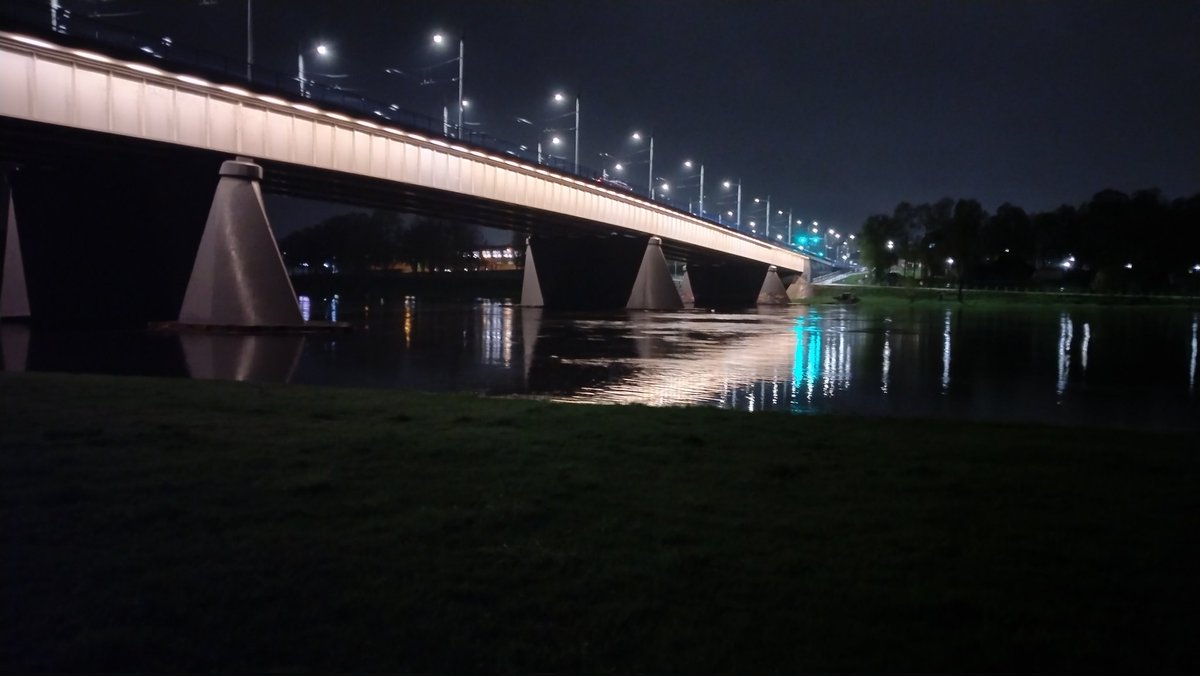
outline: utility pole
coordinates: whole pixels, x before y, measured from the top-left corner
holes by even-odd
[[[652,132],[649,141],[649,192],[651,200],[654,200],[655,196],[654,185],[653,166],[654,146],[654,140]]]
[[[464,107],[463,102],[464,94],[463,83],[464,73],[464,40],[465,36],[460,36],[460,47],[458,60],[459,64],[458,86],[458,138],[461,139],[463,130],[463,113]]]
[[[742,186],[739,179],[737,186],[737,195],[736,218],[736,226],[738,231],[740,232],[741,226],[741,222],[740,218],[742,198]]]
[[[248,82],[252,81],[253,55],[252,8],[252,0],[247,0],[246,10],[247,12],[246,18],[247,36],[246,40],[247,50],[247,54],[246,77]]]

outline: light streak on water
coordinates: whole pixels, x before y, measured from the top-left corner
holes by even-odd
[[[1200,330],[1200,315],[1193,315],[1191,346],[1191,353],[1189,371],[1189,393],[1194,395],[1197,366],[1198,338],[1198,330]]]
[[[944,314],[943,337],[943,366],[941,384],[942,393],[945,394],[948,390],[950,379],[951,355],[951,323],[952,311],[948,309]]]
[[[1056,388],[1056,393],[1058,397],[1058,403],[1062,403],[1062,399],[1067,386],[1070,368],[1070,351],[1073,338],[1073,323],[1068,314],[1064,312],[1060,316],[1060,334],[1058,348],[1058,376]]]
[[[1090,338],[1090,323],[1085,322],[1083,325],[1083,334],[1080,357],[1082,370],[1085,375],[1088,367],[1088,357]]]
[[[890,331],[885,331],[884,336],[884,341],[882,353],[882,363],[881,390],[884,394],[888,393],[890,381],[891,350],[890,339]]]

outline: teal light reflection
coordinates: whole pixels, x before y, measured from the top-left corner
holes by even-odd
[[[796,411],[802,410],[798,395],[802,390],[806,392],[805,400],[811,405],[814,390],[820,375],[820,361],[822,350],[822,315],[817,311],[810,308],[807,313],[796,318],[794,329],[797,338],[792,375],[791,410]]]

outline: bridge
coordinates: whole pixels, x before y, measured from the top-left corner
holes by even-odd
[[[261,191],[418,213],[529,233],[522,304],[552,308],[672,309],[692,300],[698,305],[741,305],[788,301],[781,274],[799,279],[810,269],[809,256],[598,181],[527,161],[512,154],[273,91],[257,91],[242,83],[177,69],[118,50],[102,50],[66,38],[0,30],[0,158],[11,169],[1,315],[53,313],[63,303],[78,303],[88,289],[63,282],[61,247],[75,241],[75,280],[109,281],[113,293],[154,297],[140,309],[153,318],[222,325],[297,325],[302,321],[262,204]],[[89,251],[126,257],[120,270],[88,264]],[[680,286],[669,275],[667,258],[687,264]]]

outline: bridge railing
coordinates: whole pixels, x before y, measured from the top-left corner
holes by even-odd
[[[0,3],[0,17],[5,27],[48,37],[76,48],[102,46],[109,52],[132,61],[152,59],[223,84],[246,86],[282,97],[316,103],[338,111],[381,121],[411,131],[440,136],[546,167],[557,172],[641,197],[769,244],[796,251],[804,251],[789,243],[735,225],[714,212],[699,213],[687,202],[659,193],[651,195],[647,189],[609,180],[605,172],[575,163],[568,158],[538,153],[527,146],[510,142],[482,132],[447,124],[441,119],[409,110],[395,103],[380,101],[338,87],[310,80],[301,83],[297,74],[273,70],[255,64],[250,70],[245,60],[176,43],[168,39],[119,26],[59,8],[52,24],[50,7],[40,2],[15,0]]]

